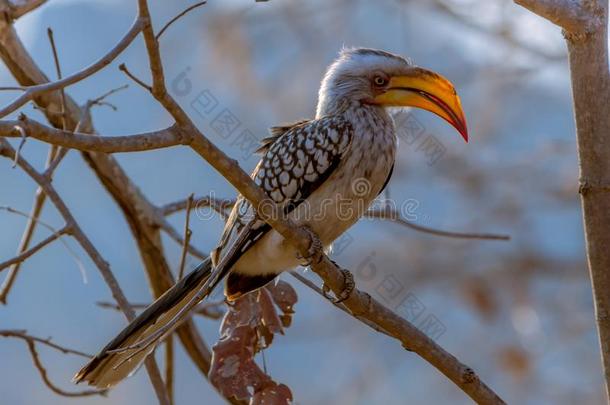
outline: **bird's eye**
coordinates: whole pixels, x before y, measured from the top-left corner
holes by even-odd
[[[385,77],[379,76],[375,76],[373,80],[374,84],[378,87],[382,87],[386,85],[388,81],[387,80]]]

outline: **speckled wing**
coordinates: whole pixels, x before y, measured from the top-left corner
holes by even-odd
[[[267,141],[263,149],[264,155],[252,174],[254,180],[285,213],[289,213],[312,194],[330,175],[336,168],[350,145],[353,133],[352,125],[341,117],[335,116],[309,121],[302,121],[288,127],[280,136],[275,126],[275,139],[271,142]],[[218,263],[223,254],[231,250],[235,252],[234,257],[230,258],[228,267],[232,266],[247,249],[270,230],[270,226],[263,221],[255,218],[255,213],[250,203],[240,195],[229,217],[219,245],[212,256],[214,263]],[[235,249],[229,249],[242,228],[252,221],[248,237],[241,241],[241,245]]]

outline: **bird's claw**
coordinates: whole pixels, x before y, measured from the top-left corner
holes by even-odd
[[[355,288],[355,283],[354,278],[351,272],[345,269],[341,269],[344,279],[343,290],[334,298],[329,295],[330,289],[325,283],[322,287],[322,292],[326,298],[333,302],[334,304],[338,304],[348,299]]]
[[[303,267],[307,267],[314,263],[316,264],[320,262],[322,258],[323,246],[321,242],[315,233],[308,227],[304,225],[303,229],[310,234],[311,243],[308,249],[306,257],[297,253],[297,260],[303,260],[302,265]]]

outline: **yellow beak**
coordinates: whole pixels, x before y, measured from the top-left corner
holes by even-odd
[[[468,142],[468,133],[465,119],[460,100],[452,83],[445,78],[431,71],[415,67],[409,73],[391,78],[386,91],[373,99],[375,104],[391,107],[414,107],[429,111],[444,119],[457,129],[466,142]]]

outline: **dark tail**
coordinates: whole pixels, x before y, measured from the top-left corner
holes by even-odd
[[[172,319],[190,300],[211,274],[212,265],[210,259],[205,259],[198,267],[167,291],[139,315],[124,329],[86,365],[74,376],[74,382],[79,383],[84,381],[93,386],[100,388],[108,388],[116,384],[133,373],[142,363],[147,356],[153,351],[156,345],[152,345],[147,349],[135,355],[127,361],[124,359],[133,354],[133,350],[115,353],[107,353],[110,351],[130,346],[153,334]]]

